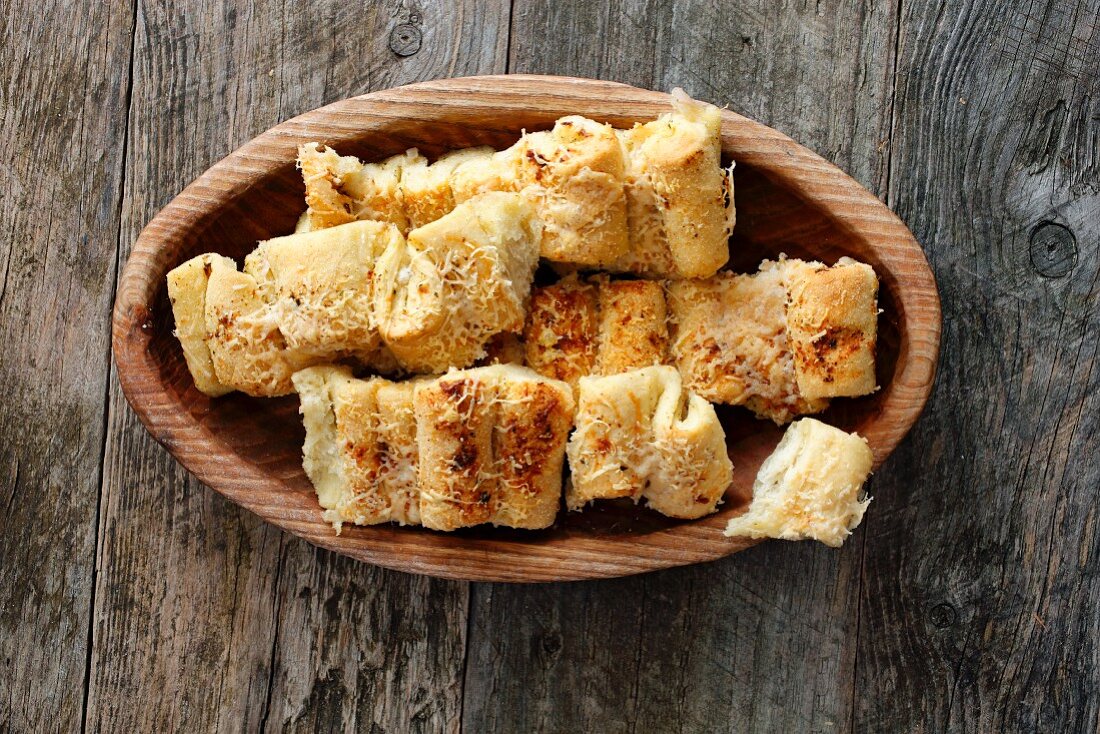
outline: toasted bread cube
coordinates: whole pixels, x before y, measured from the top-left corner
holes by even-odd
[[[668,350],[667,312],[664,291],[660,283],[646,280],[611,280],[605,276],[596,276],[599,295],[599,345],[594,374],[610,375],[666,362]]]
[[[790,342],[799,391],[807,399],[860,396],[875,391],[875,352],[877,336],[877,303],[878,281],[872,267],[844,257],[831,268],[822,267],[792,279],[787,317]]]
[[[325,229],[277,238],[263,242],[246,258],[244,271],[257,279],[289,349],[313,350],[319,354],[335,354],[342,351],[371,352],[378,348],[380,340],[373,322],[371,292],[375,264],[387,247],[403,244],[404,240],[394,224],[375,221],[358,221]]]
[[[219,383],[228,388],[239,390],[253,396],[271,397],[288,394],[294,390],[290,379],[293,373],[319,361],[317,355],[304,350],[288,348],[277,320],[253,275],[237,271],[234,267],[214,267],[209,276],[205,305],[205,321],[208,337],[207,342],[215,375]]]
[[[575,388],[579,378],[592,373],[597,356],[599,327],[599,294],[596,286],[578,279],[574,274],[554,284],[533,289],[524,336],[526,362],[529,367],[550,378],[565,381]]]
[[[418,462],[413,398],[416,382],[393,383],[380,378],[355,380],[347,367],[320,366],[308,368],[293,374],[293,383],[300,397],[306,432],[304,467],[315,487],[326,519],[338,529],[345,522],[361,525],[395,522],[402,524],[419,524],[419,489],[417,475]]]
[[[410,229],[401,194],[401,179],[403,170],[424,160],[414,148],[379,163],[364,164],[353,156],[340,156],[330,148],[323,148],[314,142],[299,146],[298,165],[302,172],[306,190],[306,201],[309,208],[309,226],[313,231],[358,220],[372,220],[394,223],[403,234]]]
[[[580,379],[575,431],[567,448],[573,478],[565,500],[570,511],[580,509],[592,500],[625,497],[638,501],[643,496],[650,507],[671,517],[696,518],[713,512],[732,479],[732,466],[725,448],[725,435],[712,406],[697,395],[685,394],[678,371],[670,366],[654,366],[606,377],[586,377]]]
[[[424,526],[444,531],[490,522],[511,527],[542,528],[553,523],[560,500],[562,460],[573,411],[571,391],[564,383],[544,379],[529,370],[507,364],[450,373],[418,387],[414,396],[420,461],[421,517]]]
[[[404,168],[401,183],[404,205],[410,228],[416,228],[437,220],[451,211],[456,203],[451,181],[455,170],[464,163],[488,158],[494,151],[488,147],[476,147],[449,152],[430,164],[422,158]]]
[[[762,264],[759,273],[752,275],[721,273],[706,280],[694,281],[682,280],[667,282],[671,352],[688,388],[715,402],[746,406],[758,415],[780,423],[788,422],[795,415],[822,411],[827,405],[827,401],[806,399],[799,393],[792,356],[787,341],[786,305],[788,296],[786,281],[788,273],[806,267],[800,260],[781,260]]]
[[[860,491],[872,470],[873,454],[864,439],[806,417],[790,425],[775,450],[763,463],[754,482],[753,498],[747,513],[730,520],[724,535],[757,538],[776,538],[788,540],[814,539],[833,547],[839,547],[861,521],[870,499],[859,499]]]
[[[167,278],[167,287],[176,325],[175,334],[180,341],[188,368],[199,391],[211,397],[217,397],[232,391],[232,387],[222,384],[217,377],[208,344],[209,335],[206,323],[206,300],[209,277],[215,269],[236,271],[236,264],[228,258],[214,254],[203,254],[191,259],[169,272]]]
[[[455,167],[450,176],[450,189],[456,205],[481,194],[494,191],[509,192],[518,192],[522,187],[521,178],[521,162],[522,150],[521,143],[518,142],[505,150],[495,152],[488,148],[482,147],[469,149],[469,155]]]
[[[663,115],[656,120],[619,133],[619,138],[627,152],[626,191],[631,241],[631,249],[608,269],[666,278],[705,278],[713,275],[729,260],[728,242],[735,220],[732,169],[721,168],[720,111],[714,106],[690,99],[680,89],[673,92],[674,111]]]
[[[462,203],[449,214],[410,233],[407,245],[388,248],[378,268],[373,307],[383,339],[404,368],[419,372],[441,372],[450,367],[466,367],[485,354],[485,344],[495,333],[520,331],[523,327],[526,305],[537,260],[540,224],[531,207],[517,193],[489,192]]]

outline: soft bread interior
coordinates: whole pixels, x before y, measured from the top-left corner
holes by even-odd
[[[776,448],[761,466],[753,486],[753,499],[748,512],[729,521],[725,535],[792,540],[814,539],[833,547],[839,547],[861,520],[870,501],[859,497],[861,488],[871,472],[873,456],[864,439],[811,418],[803,418],[790,425]]]

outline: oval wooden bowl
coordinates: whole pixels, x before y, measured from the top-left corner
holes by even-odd
[[[298,144],[315,140],[366,160],[376,160],[415,146],[430,158],[456,148],[487,144],[500,149],[514,142],[523,130],[547,128],[561,115],[580,114],[624,128],[669,110],[669,96],[616,83],[573,78],[530,76],[492,76],[431,81],[348,99],[299,116],[260,135],[204,173],[158,214],[141,233],[122,275],[114,313],[113,347],[123,392],[150,433],[204,483],[268,521],[318,545],[375,564],[405,571],[459,579],[526,582],[611,577],[716,559],[748,547],[755,542],[721,535],[727,520],[747,507],[756,470],[778,440],[782,431],[740,409],[719,407],[737,477],[718,513],[695,522],[672,521],[641,507],[611,503],[563,516],[553,528],[538,533],[481,528],[446,534],[418,528],[346,526],[339,536],[324,522],[313,490],[301,467],[302,430],[295,397],[266,401],[237,394],[212,400],[195,390],[176,340],[164,282],[167,271],[198,253],[212,251],[240,258],[262,239],[291,232],[304,205],[302,180],[294,165]],[[773,129],[725,110],[722,125],[723,155],[736,161],[737,225],[731,243],[731,267],[752,271],[761,259],[781,252],[831,262],[844,254],[872,264],[880,278],[879,392],[869,398],[837,401],[823,419],[866,436],[879,466],[909,430],[930,394],[939,348],[940,311],[935,282],[921,249],[904,224],[875,197],[833,165]]]

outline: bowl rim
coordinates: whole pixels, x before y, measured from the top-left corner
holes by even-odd
[[[168,268],[177,264],[166,255],[174,239],[215,215],[220,203],[240,196],[277,166],[293,160],[298,143],[313,139],[332,141],[362,136],[364,118],[379,124],[401,118],[401,108],[456,105],[483,111],[533,109],[532,105],[601,100],[651,116],[668,109],[669,95],[614,82],[572,77],[533,75],[491,75],[425,81],[340,100],[287,120],[253,138],[200,175],[149,221],[137,238],[119,279],[113,315],[112,348],[123,395],[149,433],[203,483],[261,518],[318,546],[391,569],[461,580],[527,582],[615,577],[717,559],[754,545],[758,541],[721,535],[725,520],[715,515],[632,538],[631,542],[572,536],[563,544],[468,538],[419,529],[397,535],[391,526],[374,526],[338,536],[321,519],[319,506],[304,504],[298,492],[278,492],[280,482],[257,467],[207,450],[215,435],[189,413],[158,379],[159,371],[148,347],[153,339],[149,309]],[[920,245],[897,215],[846,173],[784,134],[725,108],[722,112],[723,151],[736,150],[738,163],[750,163],[770,179],[797,190],[805,200],[828,203],[830,216],[869,245],[891,273],[904,273],[906,286],[896,291],[906,327],[893,379],[885,389],[879,417],[871,423],[874,429],[887,414],[892,418],[888,431],[868,436],[878,468],[917,420],[931,393],[939,354],[941,326],[940,303],[934,277]],[[628,551],[616,553],[609,543]]]

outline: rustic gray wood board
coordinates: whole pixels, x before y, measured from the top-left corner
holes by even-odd
[[[1100,580],[1098,576],[1097,493],[1100,488],[1100,372],[1097,368],[1100,321],[1100,7],[1094,2],[1007,3],[951,1],[941,5],[905,4],[901,27],[889,200],[923,242],[937,275],[944,304],[944,357],[934,398],[906,448],[894,455],[875,482],[878,504],[867,526],[861,604],[863,617],[857,654],[856,719],[858,730],[997,731],[1095,731],[1100,721]]]
[[[0,729],[20,731],[72,730],[81,727],[89,635],[108,368],[109,312],[114,290],[125,116],[131,36],[129,7],[98,5],[85,12],[68,4],[14,1],[0,12],[0,134],[5,142],[0,159],[0,374],[5,391],[0,416],[0,705]],[[28,64],[27,58],[50,59],[47,64]],[[38,22],[22,23],[18,18],[39,18]]]
[[[341,559],[282,534],[201,486],[152,441],[127,406],[113,378],[103,499],[103,523],[96,602],[88,723],[98,729],[146,730],[303,729],[377,726],[402,731],[413,721],[429,732],[457,728],[468,586],[409,577]],[[346,96],[426,78],[502,71],[507,31],[495,22],[507,5],[412,9],[381,3],[364,12],[339,3],[297,8],[270,6],[243,7],[225,1],[193,14],[142,3],[138,20],[121,258],[149,218],[199,173],[263,129],[302,112]],[[418,32],[422,49],[402,57],[390,50],[391,38],[406,53],[414,36]]]
[[[809,731],[1093,731],[1100,721],[1097,496],[1100,225],[1100,11],[1095,0],[826,1],[548,2],[417,4],[56,3],[14,1],[0,9],[0,227],[5,276],[0,294],[0,373],[9,392],[0,407],[4,514],[0,522],[0,730],[122,730],[136,726],[220,730],[466,730]],[[864,528],[840,554],[806,545],[770,544],[707,566],[624,580],[544,587],[474,586],[466,618],[467,585],[414,579],[348,562],[270,529],[187,477],[131,416],[106,368],[109,307],[115,268],[144,222],[200,171],[261,129],[324,102],[417,79],[505,70],[598,76],[658,88],[674,84],[774,125],[848,170],[900,213],[926,247],[939,281],[946,318],[939,385],[921,424],[872,481],[876,498]]]

